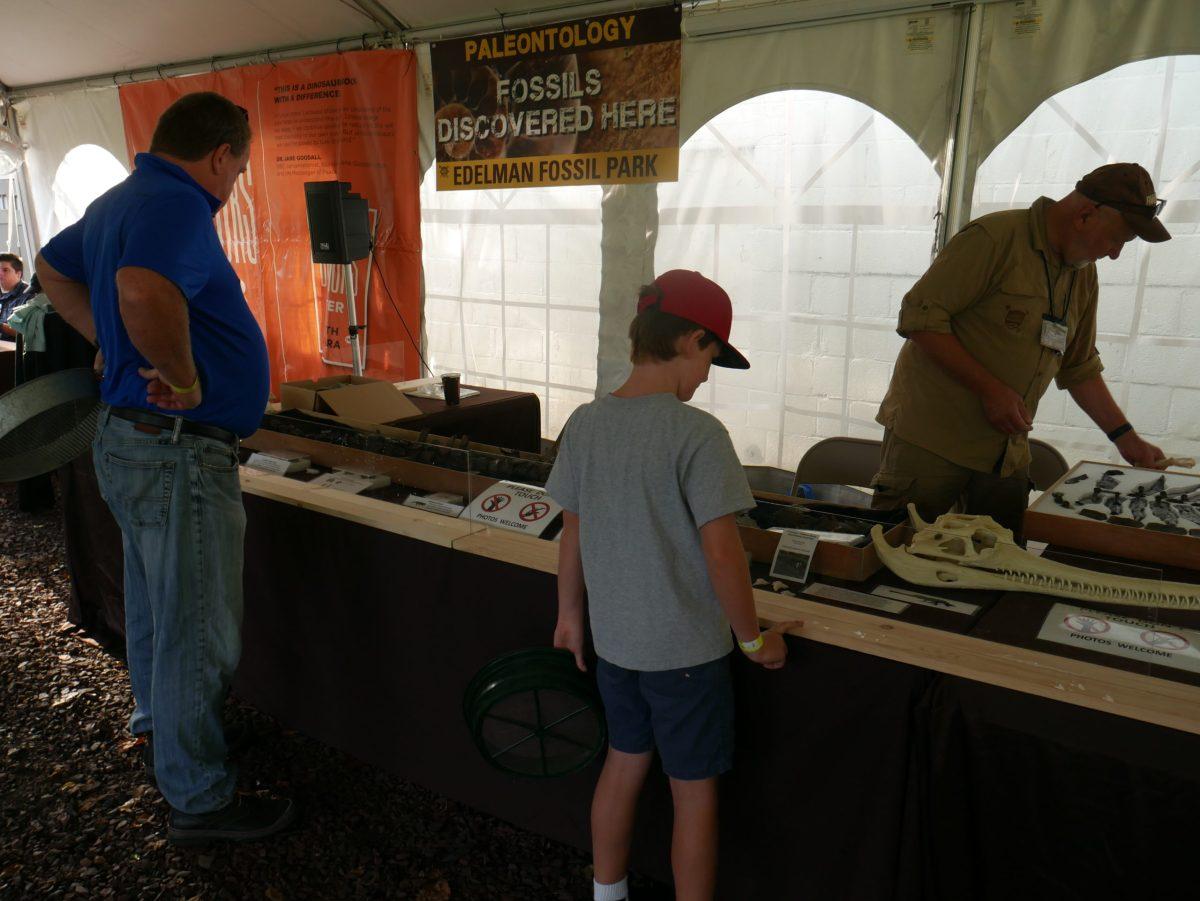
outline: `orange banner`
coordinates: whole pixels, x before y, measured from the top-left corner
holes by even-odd
[[[394,379],[419,377],[419,359],[409,336],[419,341],[421,251],[415,57],[410,51],[381,50],[344,53],[120,87],[120,98],[130,159],[148,148],[159,114],[181,95],[198,91],[216,91],[248,109],[254,138],[249,166],[215,220],[218,234],[268,341],[273,394],[281,382],[345,372],[350,366],[345,266],[312,264],[303,182],[335,179],[350,183],[352,192],[366,197],[376,234],[374,257],[353,264],[351,279],[358,321],[364,326],[366,375]]]

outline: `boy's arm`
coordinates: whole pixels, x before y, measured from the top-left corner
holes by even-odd
[[[568,649],[574,654],[577,666],[582,672],[587,670],[583,659],[585,587],[579,541],[579,515],[564,509],[562,533],[559,542],[558,571],[558,618],[554,635],[554,647]]]
[[[746,652],[749,659],[770,669],[782,667],[787,655],[787,648],[781,634],[776,631],[760,632],[745,553],[735,524],[735,515],[731,513],[708,522],[700,528],[701,543],[710,579],[723,610],[739,642],[753,642],[761,636],[763,642],[756,652]],[[790,622],[787,626],[798,625]]]

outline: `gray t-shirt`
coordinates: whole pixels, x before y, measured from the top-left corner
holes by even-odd
[[[575,410],[564,431],[546,491],[562,506],[580,516],[580,544],[592,631],[597,654],[608,662],[633,670],[656,671],[699,665],[727,654],[732,646],[729,626],[711,584],[698,529],[718,517],[754,507],[755,503],[726,429],[712,415],[681,402],[672,394],[662,393],[631,398],[606,396]]]

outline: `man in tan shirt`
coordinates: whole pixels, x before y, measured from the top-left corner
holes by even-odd
[[[881,466],[873,481],[875,508],[888,509],[914,502],[922,516],[931,519],[961,501],[964,512],[989,515],[1019,535],[1030,486],[1028,437],[1038,403],[1053,378],[1109,437],[1129,464],[1154,467],[1164,456],[1160,449],[1144,441],[1128,423],[1105,383],[1095,342],[1098,287],[1095,261],[1103,257],[1117,259],[1125,244],[1137,237],[1156,243],[1171,237],[1156,215],[1161,208],[1148,173],[1135,163],[1102,166],[1079,181],[1074,191],[1056,202],[1042,196],[1029,209],[998,212],[973,221],[951,239],[903,301],[897,331],[906,338],[876,420],[885,426]]]

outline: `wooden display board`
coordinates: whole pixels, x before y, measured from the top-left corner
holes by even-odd
[[[1132,520],[1129,499],[1140,486],[1152,485],[1162,477],[1165,489],[1176,498],[1184,496],[1188,487],[1197,486],[1196,500],[1200,500],[1200,474],[1162,471],[1083,460],[1076,464],[1032,504],[1025,514],[1025,537],[1072,549],[1089,551],[1122,558],[1200,570],[1200,535],[1185,534],[1188,529],[1200,530],[1200,524],[1181,519],[1182,534],[1153,529],[1159,518],[1147,510],[1142,527],[1090,518],[1079,511],[1086,509],[1113,515],[1106,502],[1113,501],[1115,492],[1120,492],[1124,499],[1118,520]],[[1096,490],[1097,481],[1107,473],[1112,473],[1117,486],[1111,491],[1103,491],[1094,503],[1079,503]],[[1054,499],[1057,493],[1069,509]]]

